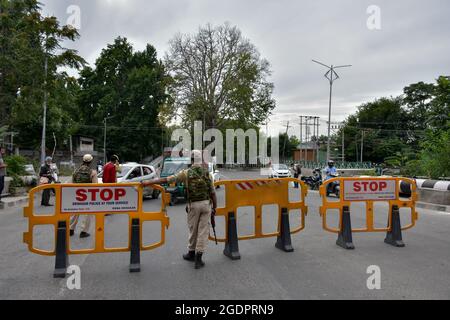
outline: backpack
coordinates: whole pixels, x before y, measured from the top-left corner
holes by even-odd
[[[194,202],[208,200],[210,199],[210,186],[212,182],[209,173],[206,169],[199,167],[195,167],[188,170],[187,175],[187,186],[188,202]]]
[[[72,179],[73,183],[92,183],[92,177],[91,179],[92,170],[89,166],[85,165],[82,165],[73,175]]]

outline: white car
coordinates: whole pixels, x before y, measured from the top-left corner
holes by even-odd
[[[213,182],[214,183],[221,180],[220,172],[213,167],[215,167],[213,163],[209,163],[208,166],[208,170],[212,178]]]
[[[155,168],[153,166],[137,164],[138,163],[128,163],[120,165],[120,171],[117,172],[117,183],[128,183],[143,182],[141,181],[156,179],[157,175]],[[159,190],[155,190],[150,187],[144,188],[144,192],[143,196],[147,197],[151,196],[153,199],[157,199],[160,193]],[[98,179],[99,183],[103,183],[102,180],[103,172],[98,174]]]
[[[288,178],[292,177],[291,171],[290,170],[287,165],[281,164],[275,164],[271,166],[270,178]]]

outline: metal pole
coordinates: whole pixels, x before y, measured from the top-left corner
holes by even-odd
[[[363,158],[364,144],[364,134],[365,134],[364,130],[362,130],[362,134],[361,147],[361,163],[363,162]]]
[[[344,164],[345,160],[345,131],[343,126],[342,128],[342,161]]]
[[[331,120],[332,106],[332,102],[333,82],[333,78],[334,72],[333,65],[331,66],[330,81],[330,89],[329,108],[329,112],[328,129],[328,133],[327,152],[327,163],[328,161],[329,163],[331,154],[330,155],[331,149]]]
[[[70,135],[70,155],[71,161],[70,159],[71,170],[73,165],[74,164],[73,161],[73,148],[72,139],[72,135]]]
[[[302,161],[303,157],[303,116],[300,116],[300,161]]]
[[[106,125],[107,118],[104,118],[104,163],[103,163],[105,166],[106,162],[106,137],[107,123]]]
[[[47,98],[48,100],[47,93],[47,84],[48,64],[48,56],[46,51],[45,54],[45,62],[44,69],[45,67],[44,84],[44,90],[43,119],[42,135],[41,146],[41,164],[45,164],[46,152],[46,126],[47,106]]]

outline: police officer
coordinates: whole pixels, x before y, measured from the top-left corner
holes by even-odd
[[[98,183],[97,171],[91,168],[93,160],[93,156],[87,153],[83,158],[83,164],[77,169],[73,175],[72,179],[73,183],[80,183],[85,184],[94,183],[94,184]],[[90,237],[89,230],[92,218],[92,215],[85,215],[82,224],[82,231],[80,234],[80,238],[85,238]],[[73,236],[80,217],[79,215],[73,215],[70,219],[70,236]]]
[[[209,235],[211,215],[214,215],[217,207],[217,200],[214,186],[206,164],[203,162],[202,151],[194,150],[191,157],[192,166],[190,168],[170,177],[146,181],[142,183],[144,187],[156,184],[164,184],[176,182],[186,184],[188,203],[186,208],[189,233],[188,253],[182,256],[184,260],[195,262],[195,269],[201,269],[205,264],[202,259],[207,246]]]
[[[45,158],[45,163],[41,166],[39,176],[40,174],[40,178],[46,178],[43,180],[47,180],[47,184],[52,184],[50,183],[55,182],[51,167],[53,159],[50,157]],[[41,206],[48,206],[46,207],[54,206],[49,203],[51,194],[51,189],[45,189],[42,194],[41,202]]]

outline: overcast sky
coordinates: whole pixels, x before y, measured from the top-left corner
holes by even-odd
[[[142,50],[148,42],[157,48],[159,57],[163,57],[168,47],[168,42],[176,32],[194,33],[200,25],[230,23],[239,27],[245,37],[257,46],[262,56],[271,63],[277,106],[270,123],[270,133],[277,133],[290,121],[292,127],[288,133],[299,136],[299,115],[321,116],[321,133],[325,133],[328,110],[329,85],[324,77],[326,69],[311,62],[313,58],[330,65],[353,64],[352,68],[338,70],[341,77],[334,85],[333,121],[341,121],[354,112],[359,104],[370,101],[382,96],[399,95],[405,86],[419,81],[432,82],[440,75],[450,75],[450,0],[369,0],[309,1],[297,0],[138,0],[42,0],[45,15],[56,15],[63,24],[67,23],[72,13],[67,12],[71,5],[79,6],[81,15],[80,39],[69,46],[76,49],[92,65],[104,47],[118,36],[128,37],[136,49]],[[373,12],[367,13],[368,8],[373,5],[380,9],[380,30],[370,30],[366,24],[369,19],[374,27]]]

